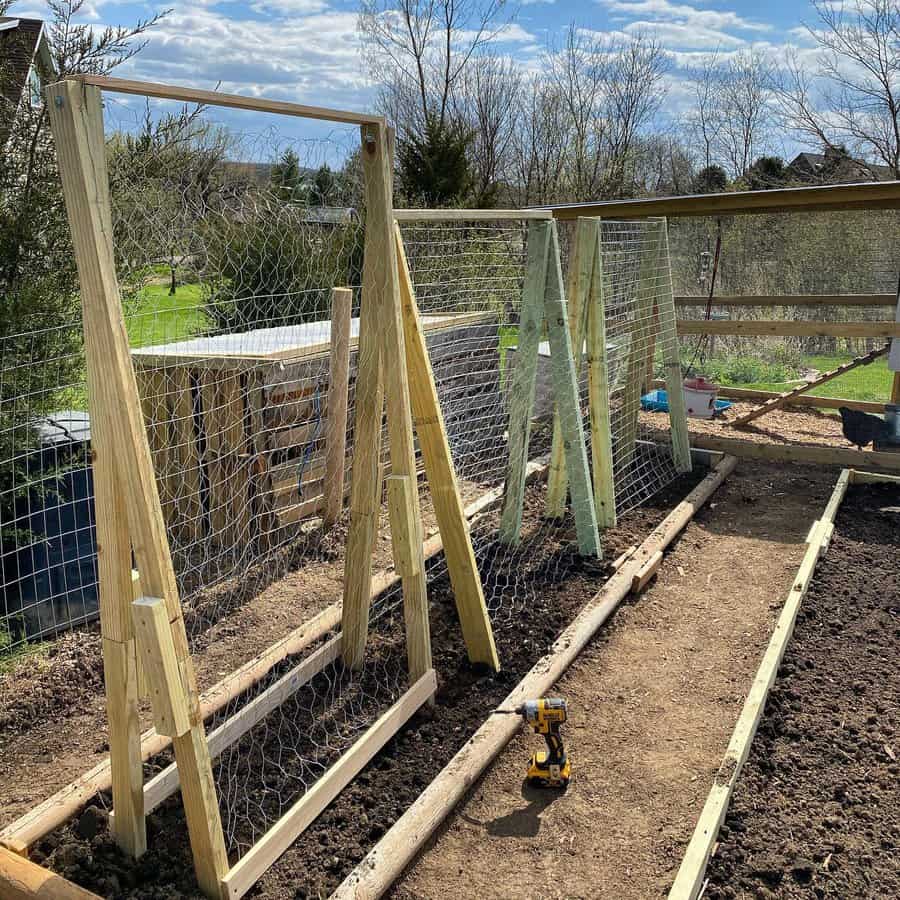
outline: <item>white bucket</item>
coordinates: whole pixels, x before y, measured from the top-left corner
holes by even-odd
[[[716,386],[701,376],[696,378],[685,380],[683,390],[687,415],[691,417],[709,419],[715,415],[715,405],[717,397],[717,390]]]

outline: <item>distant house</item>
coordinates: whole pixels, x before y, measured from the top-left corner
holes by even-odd
[[[15,119],[24,104],[34,105],[39,102],[41,86],[53,79],[55,70],[49,45],[42,20],[14,17],[0,17],[0,148],[5,148]]]
[[[894,176],[888,166],[878,165],[855,159],[847,154],[829,148],[822,154],[803,152],[797,155],[788,166],[790,174],[805,182],[821,184],[836,184],[894,180]]]

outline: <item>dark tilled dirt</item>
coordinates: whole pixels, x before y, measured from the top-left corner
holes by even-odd
[[[557,534],[556,548],[542,541],[541,560],[535,562],[531,595],[520,614],[509,617],[495,635],[504,669],[494,677],[475,670],[468,664],[459,636],[452,596],[445,582],[431,587],[433,657],[440,684],[433,715],[418,714],[314,823],[254,888],[254,895],[277,899],[326,897],[423,790],[484,719],[486,712],[496,707],[596,591],[604,575],[588,569],[573,555],[571,536]],[[79,819],[47,837],[36,849],[34,858],[88,888],[108,897],[168,898],[197,896],[182,810],[176,796],[148,818],[148,840],[151,849],[137,865],[123,858],[110,840],[102,807],[108,797],[88,809]],[[605,533],[605,558],[611,560],[631,544],[639,543],[703,475],[700,471],[677,481],[638,510],[624,516],[618,527]],[[527,497],[528,519],[535,520],[544,500],[540,491],[532,489]]]
[[[748,759],[737,786],[709,871],[705,898],[831,897],[844,899],[900,897],[900,682],[897,671],[900,643],[900,491],[895,485],[852,486],[839,510],[833,542],[815,574]]]

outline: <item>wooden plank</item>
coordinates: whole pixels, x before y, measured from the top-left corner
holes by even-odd
[[[111,444],[115,449],[120,489],[125,494],[131,535],[143,587],[148,593],[165,601],[181,679],[187,693],[191,732],[174,740],[177,761],[182,771],[184,805],[200,890],[215,898],[227,861],[213,777],[204,737],[194,670],[190,658],[175,576],[133,370],[116,277],[100,91],[95,87],[68,80],[47,87],[45,93],[79,274],[85,331],[93,330],[98,365],[104,376],[98,379],[102,409],[107,411]]]
[[[663,554],[662,550],[657,550],[643,565],[635,574],[632,579],[631,588],[631,593],[640,593],[649,582],[656,574],[663,560]]]
[[[236,713],[208,734],[208,745],[211,758],[216,758],[274,710],[288,699],[340,656],[341,636],[337,635],[311,654],[243,707]],[[177,764],[172,763],[147,782],[143,789],[143,802],[146,815],[155,810],[170,796],[178,790],[180,783]]]
[[[432,368],[425,341],[400,229],[395,226],[395,238],[399,275],[406,357],[414,424],[422,454],[436,517],[440,531],[458,615],[470,662],[489,666],[494,672],[500,668],[493,633],[460,493]]]
[[[814,322],[794,320],[693,320],[679,319],[677,323],[679,335],[694,335],[698,334],[721,335],[766,336],[806,336],[860,338],[887,338],[900,337],[900,323],[890,322]]]
[[[888,344],[824,373],[817,378],[789,391],[768,400],[758,407],[727,423],[733,427],[744,425],[773,410],[781,407],[797,397],[812,389],[820,386],[858,367],[866,365],[887,354],[890,348]]]
[[[724,757],[668,896],[670,900],[696,900],[701,890],[706,867],[738,777],[749,753],[768,695],[792,632],[801,603],[806,593],[816,565],[822,553],[827,530],[821,526],[815,539],[808,546],[737,722]],[[820,522],[824,526],[831,525],[849,482],[849,472],[845,469],[840,476]]]
[[[677,335],[669,248],[667,223],[664,219],[659,225],[659,266],[665,273],[662,278],[662,296],[659,302],[659,330],[663,341],[662,352],[665,369],[673,457],[676,469],[680,473],[690,472],[692,467],[679,344]],[[652,381],[652,373],[646,382],[648,386]]]
[[[900,476],[894,476],[883,473],[877,473],[869,472],[853,469],[850,473],[850,482],[854,484],[887,483],[891,483],[895,484],[900,483]]]
[[[786,405],[802,407],[810,407],[830,409],[837,409],[842,406],[863,411],[883,414],[885,410],[885,403],[880,403],[838,398],[813,397],[801,395],[788,401]],[[718,395],[725,398],[746,400],[760,402],[781,396],[778,392],[760,391],[729,386],[718,386]],[[654,381],[653,387],[665,389],[666,385],[664,381]]]
[[[154,718],[154,723],[157,733],[172,737],[181,735],[188,731],[191,723],[164,600],[160,598],[140,597],[132,605],[137,649],[149,681]]]
[[[733,438],[727,438],[695,432],[690,436],[694,447],[717,451],[743,458],[774,461],[857,467],[869,467],[900,472],[900,453],[885,451],[871,451],[799,444],[767,444]]]
[[[896,300],[895,294],[823,294],[821,295],[777,295],[765,296],[721,295],[712,297],[712,307],[731,306],[755,306],[760,307],[783,306],[810,306],[814,307],[837,306],[861,306],[865,307],[886,306],[894,307]],[[675,306],[681,307],[708,306],[708,296],[675,296]]]
[[[0,896],[5,900],[102,900],[97,895],[85,890],[57,874],[0,847]]]
[[[350,368],[350,338],[352,307],[352,290],[348,288],[333,288],[332,295],[329,376],[325,446],[326,467],[325,476],[325,497],[323,519],[326,527],[332,526],[340,517],[343,509],[348,417],[348,399]]]
[[[391,523],[391,536],[393,549],[394,569],[403,577],[419,575],[419,559],[416,550],[417,530],[415,522],[414,501],[415,485],[408,475],[390,475],[385,479],[388,505]]]
[[[562,204],[550,206],[556,219],[567,220],[583,216],[601,216],[605,218],[639,218],[651,216],[665,216],[669,217],[782,212],[793,210],[813,211],[861,209],[900,208],[900,181],[748,191],[642,199]]]
[[[893,376],[891,393],[890,398],[890,402],[893,404],[900,404],[900,372],[895,372]]]
[[[614,527],[617,521],[615,501],[614,467],[608,375],[605,298],[604,298],[601,219],[579,219],[579,227],[590,233],[592,264],[589,295],[587,301],[587,358],[589,381],[589,408],[594,496],[598,525],[605,528]]]
[[[362,125],[368,123],[379,123],[384,120],[379,115],[339,110],[214,91],[104,76],[83,74],[71,76],[73,80],[110,92],[172,100],[183,103],[190,103],[231,108],[347,124]]]
[[[583,349],[585,338],[586,300],[594,258],[594,248],[589,230],[582,228],[579,220],[568,262],[569,272],[567,296],[568,308],[568,325],[572,340],[576,374],[576,378],[582,369]],[[545,515],[551,518],[559,518],[565,515],[568,486],[563,439],[558,409],[554,406],[553,431],[545,510]]]
[[[525,474],[528,458],[532,413],[534,402],[538,355],[543,319],[543,298],[546,289],[551,238],[549,224],[533,221],[528,230],[526,275],[524,281],[515,361],[510,392],[510,407],[508,433],[508,458],[504,500],[500,519],[499,538],[505,545],[518,543],[521,529],[524,498]]]
[[[229,871],[222,880],[224,896],[233,900],[243,897],[262,875],[267,871],[298,837],[358,774],[423,704],[433,697],[437,686],[434,670],[429,669],[352,746]]]
[[[423,221],[427,222],[456,221],[497,221],[512,220],[518,221],[551,220],[554,216],[550,210],[528,209],[394,209],[394,217],[399,222],[412,222]]]
[[[551,371],[555,398],[563,438],[573,514],[575,520],[580,555],[602,557],[590,473],[588,463],[572,339],[568,326],[556,224],[550,223],[550,246],[544,306],[549,335]]]

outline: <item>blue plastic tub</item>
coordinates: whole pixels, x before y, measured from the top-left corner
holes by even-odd
[[[641,408],[647,411],[664,412],[668,412],[668,405],[667,392],[662,389],[657,389],[646,394],[641,397]],[[732,406],[732,402],[725,400],[717,399],[715,402],[715,411],[717,414],[726,410]]]

